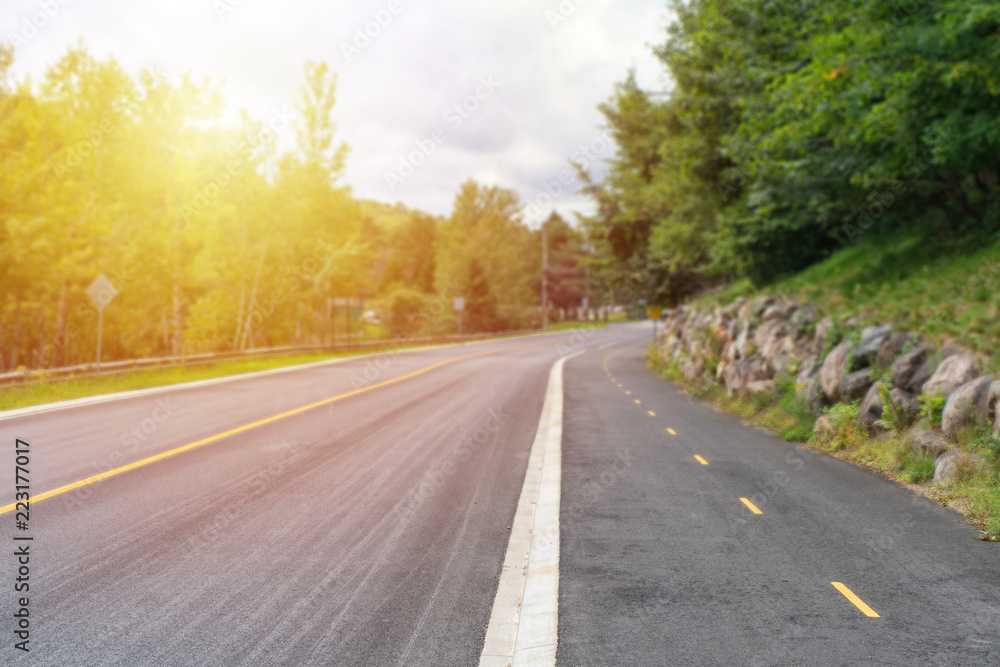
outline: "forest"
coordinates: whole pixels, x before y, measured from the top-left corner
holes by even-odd
[[[82,46],[72,49],[37,81],[11,81],[12,50],[0,51],[0,365],[0,371],[57,367],[94,361],[99,302],[108,301],[103,314],[103,359],[131,359],[343,341],[350,325],[358,335],[389,337],[452,334],[458,327],[453,298],[463,297],[462,330],[467,333],[525,329],[540,324],[541,232],[524,224],[517,192],[469,181],[459,187],[451,215],[443,219],[417,210],[354,198],[342,175],[350,148],[335,136],[336,75],[323,63],[306,63],[298,98],[263,121],[242,114],[238,123],[227,122],[220,87],[189,76],[173,83],[151,70],[132,77],[113,59],[99,61]],[[581,299],[584,244],[580,233],[556,215],[547,222],[550,265],[565,276],[553,284],[548,302],[553,310],[577,307]],[[102,274],[113,287],[94,300],[86,289]],[[284,132],[294,139],[294,149],[279,151]],[[363,311],[378,312],[377,326],[361,320]]]
[[[1000,219],[998,176],[1000,158],[1000,4],[990,0],[670,0],[673,22],[656,52],[671,85],[667,91],[643,90],[632,75],[621,82],[601,109],[619,150],[604,174],[580,173],[598,209],[583,222],[613,284],[633,283],[644,298],[668,305],[740,277],[762,286],[798,272],[844,248],[885,236],[913,236],[943,252],[959,254],[996,242]]]

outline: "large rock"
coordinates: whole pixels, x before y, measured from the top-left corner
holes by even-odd
[[[949,449],[950,445],[935,432],[927,430],[915,430],[910,435],[910,447],[913,452],[919,456],[924,456],[936,458]]]
[[[963,385],[975,379],[978,375],[978,361],[974,356],[967,354],[956,354],[946,358],[941,364],[931,378],[923,385],[922,392],[929,395],[939,394],[944,397],[948,397]]]
[[[884,407],[879,388],[879,383],[875,383],[871,385],[860,406],[858,419],[863,424],[869,428],[882,428],[876,426],[875,422],[881,418],[884,411]]]
[[[934,483],[945,484],[953,484],[960,481],[980,467],[986,462],[984,458],[959,449],[949,449],[938,457],[935,464]]]
[[[946,436],[957,441],[959,431],[964,427],[974,425],[978,422],[984,424],[989,423],[989,388],[996,378],[996,375],[988,375],[973,380],[962,385],[949,396],[944,408],[942,416],[942,429]]]
[[[917,372],[924,366],[924,372],[928,377],[919,382],[920,386],[929,378],[926,361],[931,348],[926,344],[920,344],[912,350],[895,360],[891,366],[891,375],[894,386],[918,395],[921,391],[921,387],[914,386],[918,383]]]
[[[767,394],[774,395],[777,390],[774,381],[770,380],[757,380],[747,384],[746,391],[751,394]]]
[[[807,389],[807,394],[806,398],[808,407],[813,414],[821,414],[823,410],[832,404],[825,393],[817,376],[811,380]]]
[[[902,426],[908,426],[914,423],[920,415],[921,406],[917,396],[898,388],[893,388],[890,393],[890,400],[893,405],[900,414],[902,419]]]
[[[813,435],[818,438],[824,438],[835,434],[835,429],[830,416],[824,414],[817,419],[814,425]]]
[[[701,376],[704,371],[704,360],[699,357],[695,358],[690,358],[682,365],[682,373],[686,380],[693,381]]]
[[[833,348],[823,363],[820,374],[821,385],[829,400],[835,402],[840,400],[839,389],[840,384],[846,373],[853,346],[849,341],[843,341]]]
[[[804,400],[807,396],[809,385],[818,378],[820,370],[820,364],[816,355],[810,355],[801,364],[796,380],[795,388],[797,397]]]
[[[750,383],[768,379],[762,362],[759,356],[753,355],[726,366],[725,374],[727,394],[732,395],[746,390]]]
[[[891,335],[883,344],[876,357],[875,361],[875,365],[878,370],[883,371],[890,368],[896,359],[900,355],[907,344],[915,342],[917,338],[916,334],[904,332],[898,332]]]
[[[855,352],[855,357],[860,360],[863,359],[868,365],[872,365],[885,342],[890,338],[892,331],[891,325],[882,325],[863,328],[861,342]]]
[[[873,383],[870,369],[863,369],[848,374],[843,377],[837,389],[838,400],[847,403],[860,399],[864,397]]]
[[[742,329],[738,335],[735,342],[737,355],[741,358],[747,358],[756,351],[753,341],[752,330],[749,323],[745,323]]]

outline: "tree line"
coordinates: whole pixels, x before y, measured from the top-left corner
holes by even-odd
[[[297,99],[260,120],[242,111],[237,122],[228,119],[220,86],[188,75],[172,81],[151,69],[131,77],[114,58],[100,60],[78,45],[36,80],[11,81],[12,49],[0,48],[0,325],[0,372],[92,362],[95,356],[97,308],[85,290],[102,273],[118,291],[103,314],[105,360],[167,356],[341,340],[345,334],[345,301],[354,305],[346,316],[356,331],[362,327],[361,307],[379,310],[381,327],[367,327],[369,335],[439,335],[457,331],[454,296],[465,300],[461,326],[466,333],[538,326],[542,233],[524,222],[517,192],[470,181],[461,185],[449,217],[357,199],[343,178],[349,147],[338,138],[332,117],[337,98],[336,75],[323,63],[306,63]],[[556,215],[549,223],[551,261],[565,269],[581,266],[586,251],[580,233]],[[550,305],[567,308],[580,304],[582,282],[566,279]]]
[[[675,19],[655,52],[670,80],[668,91],[644,91],[630,74],[600,108],[619,149],[602,178],[580,169],[585,188],[596,203],[596,213],[584,221],[612,283],[629,286],[635,296],[672,304],[713,285],[746,275],[759,286],[796,272],[843,247],[884,234],[912,234],[949,249],[995,240],[999,220],[998,175],[1000,156],[1000,4],[980,0],[670,0]]]

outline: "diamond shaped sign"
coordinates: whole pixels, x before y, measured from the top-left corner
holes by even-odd
[[[118,291],[104,274],[100,274],[90,285],[86,290],[87,294],[98,308],[102,309],[111,302],[118,293]]]

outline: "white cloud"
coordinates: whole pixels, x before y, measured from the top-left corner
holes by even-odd
[[[81,38],[97,56],[115,55],[130,72],[158,63],[169,76],[188,72],[226,82],[224,92],[232,108],[246,107],[255,118],[267,118],[273,108],[288,105],[298,89],[305,60],[325,60],[340,75],[336,113],[340,137],[352,146],[346,177],[358,196],[389,202],[398,201],[439,214],[447,214],[460,183],[471,177],[517,189],[529,203],[566,169],[571,153],[599,137],[602,118],[596,109],[631,67],[637,69],[641,86],[659,91],[665,87],[662,69],[646,45],[661,42],[668,15],[663,0],[513,0],[490,3],[460,1],[368,0],[325,4],[300,0],[277,3],[264,0],[191,0],[88,3],[78,0],[7,0],[0,31],[3,37],[36,28],[16,53],[15,74],[38,76]],[[387,187],[384,175],[437,128],[446,131],[446,139],[394,192]],[[563,213],[589,206],[580,196],[563,191],[552,204]],[[470,102],[484,77],[500,83],[488,97]],[[45,6],[52,10],[41,26],[32,23]],[[465,102],[476,110],[453,111]],[[358,50],[345,56],[344,43]]]

